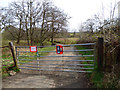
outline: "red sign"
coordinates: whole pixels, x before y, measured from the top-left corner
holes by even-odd
[[[37,52],[37,46],[30,46],[30,52]]]
[[[63,54],[63,46],[61,45],[56,45],[56,53],[59,54]]]

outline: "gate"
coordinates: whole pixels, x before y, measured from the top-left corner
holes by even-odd
[[[54,46],[37,46],[37,52],[30,52],[30,47],[28,46],[16,46],[16,54],[18,66],[21,69],[35,70],[42,71],[54,71],[71,72],[92,72],[94,70],[95,64],[95,50],[96,43],[87,43],[83,44],[76,44],[66,45],[62,45],[63,47],[63,54],[57,54],[56,51],[56,45]]]

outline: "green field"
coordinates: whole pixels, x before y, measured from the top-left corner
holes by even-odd
[[[55,38],[54,41],[58,43],[65,44],[76,44],[79,39],[80,38]]]
[[[79,51],[79,54],[82,55],[94,55],[94,51]],[[92,49],[94,48],[82,46],[77,46],[75,47],[79,50]],[[82,57],[79,59],[86,60],[94,60],[94,58],[95,57]],[[93,62],[89,61],[80,62],[83,64],[94,64],[94,61]],[[84,66],[84,68],[92,68],[94,66]],[[93,71],[91,70],[87,69],[89,70],[86,71]]]
[[[1,54],[2,60],[1,58],[2,62],[2,76],[4,77],[9,76],[9,75],[6,70],[6,68],[13,66],[14,62],[13,63],[13,58],[11,54],[11,50],[7,47],[6,48],[2,48],[2,56]],[[50,51],[55,49],[55,47],[47,47],[43,48],[39,48],[38,51]],[[21,40],[20,44],[16,44],[16,43],[14,40],[13,43],[16,47],[17,46],[27,46],[26,42],[23,40]],[[3,40],[2,42],[2,46],[9,46],[9,42],[11,41],[8,40]],[[28,53],[19,53],[22,55],[26,55],[31,56],[29,55],[35,56],[33,55],[37,56],[37,54],[35,53],[30,53],[32,52]],[[36,61],[36,57],[25,57],[24,59],[35,59]],[[43,53],[41,53],[43,52],[39,53],[39,55],[47,55],[48,53],[47,52]],[[31,61],[20,61],[23,63],[29,62]],[[44,42],[48,45],[51,43],[48,42]],[[36,46],[39,46],[39,43],[37,43]],[[23,59],[22,57],[19,57],[19,59]],[[29,47],[28,50],[30,50]]]
[[[38,58],[40,59],[39,57],[36,57],[37,56],[37,53],[36,52],[19,53],[20,56],[33,56],[33,57],[18,57],[19,59],[28,59],[29,60],[30,59],[30,60],[37,60]],[[56,47],[45,47],[45,48],[38,48],[38,50],[37,51],[51,51],[54,50]],[[48,54],[48,52],[40,52],[38,53],[38,56],[44,56]],[[31,61],[27,61],[27,60],[26,61],[24,60],[19,61],[20,63],[26,63]],[[20,51],[22,51],[21,49]],[[28,49],[26,51],[28,50]],[[25,50],[25,49],[24,49]],[[34,56],[35,56],[35,57]]]

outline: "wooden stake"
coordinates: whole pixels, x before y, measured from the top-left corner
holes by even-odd
[[[9,44],[11,51],[14,63],[14,66],[17,67],[17,63],[15,55],[15,50],[12,42],[9,42]]]

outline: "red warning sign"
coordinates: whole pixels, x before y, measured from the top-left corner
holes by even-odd
[[[37,52],[37,46],[30,46],[30,52]]]
[[[61,45],[56,45],[56,53],[59,54],[63,54],[63,46]]]

